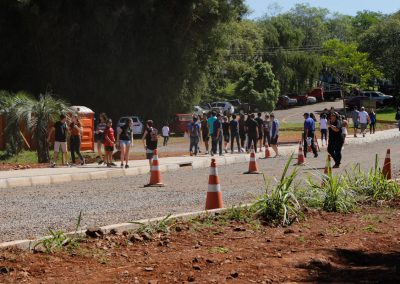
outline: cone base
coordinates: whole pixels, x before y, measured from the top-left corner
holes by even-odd
[[[252,172],[248,171],[243,173],[244,174],[263,174],[261,172],[255,171],[250,171]]]
[[[147,184],[143,186],[145,187],[165,187],[165,184],[161,183],[157,183],[155,184]]]

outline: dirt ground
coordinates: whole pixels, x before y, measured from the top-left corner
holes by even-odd
[[[248,223],[204,220],[206,222],[175,223],[168,235],[163,233],[155,234],[149,241],[139,241],[130,233],[91,238],[81,244],[78,248],[53,254],[23,252],[13,249],[0,251],[0,283],[183,283],[187,282],[206,283],[223,283],[227,282],[242,283],[323,282],[346,283],[400,283],[400,201],[387,204],[381,204],[377,207],[364,207],[352,214],[327,213],[309,210],[304,220],[285,228],[273,228],[253,222]]]

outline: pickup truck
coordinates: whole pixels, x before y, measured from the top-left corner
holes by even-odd
[[[245,113],[243,114],[254,113],[259,112],[259,108],[255,105],[248,103],[242,103],[239,99],[235,99],[233,100],[229,100],[229,101],[234,107],[234,112],[237,113]]]

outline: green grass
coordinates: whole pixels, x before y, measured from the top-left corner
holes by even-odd
[[[1,164],[2,163],[19,164],[23,165],[25,164],[29,164],[38,163],[37,155],[37,151],[23,151],[19,153],[19,154],[3,160],[0,159]],[[97,155],[96,153],[88,152],[82,152],[82,155],[85,156],[89,155],[93,158]],[[50,159],[53,159],[53,152],[51,149],[50,154]],[[59,153],[58,158],[59,163],[61,160],[61,153]],[[0,151],[0,158],[4,153],[4,151]],[[70,154],[68,151],[68,157],[70,160]]]
[[[396,112],[395,108],[391,107],[385,107],[385,108],[377,110],[377,120],[391,121],[396,122],[395,117]]]

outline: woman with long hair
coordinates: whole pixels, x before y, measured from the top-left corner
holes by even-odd
[[[132,119],[128,119],[124,125],[119,128],[117,136],[117,140],[116,144],[119,145],[121,153],[121,167],[123,167],[123,164],[125,160],[125,167],[125,168],[129,168],[128,161],[129,163],[129,154],[130,148],[133,142],[133,123]]]
[[[74,115],[70,124],[70,148],[72,163],[74,165],[76,161],[75,157],[75,153],[79,156],[81,164],[81,165],[85,165],[85,161],[80,151],[81,144],[81,140],[83,129],[78,116]]]
[[[99,159],[98,163],[100,166],[103,162],[102,146],[104,143],[104,138],[105,140],[104,133],[107,127],[107,121],[108,119],[105,113],[101,113],[99,116],[99,122],[97,125],[95,133],[95,141],[97,145],[97,150],[98,154],[97,158]]]
[[[344,140],[343,138],[342,131],[342,122],[340,118],[340,115],[336,112],[330,114],[330,120],[328,126],[329,133],[328,148],[328,152],[332,157],[335,162],[335,165],[331,168],[339,168],[341,161],[342,156],[341,153],[342,148]]]

